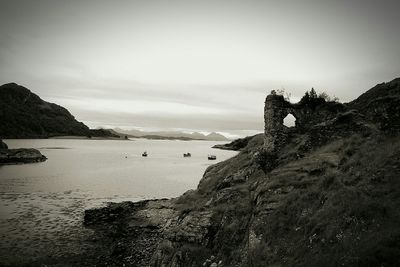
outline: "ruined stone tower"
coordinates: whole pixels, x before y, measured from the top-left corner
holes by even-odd
[[[264,149],[268,152],[276,152],[279,148],[280,144],[284,141],[284,128],[283,121],[287,114],[290,103],[287,102],[282,95],[277,95],[274,90],[266,97],[264,111],[264,120],[265,124],[264,135]]]
[[[319,123],[325,122],[333,118],[340,112],[344,110],[344,106],[340,103],[334,102],[327,103],[323,98],[318,97],[298,102],[300,103],[293,104],[285,100],[283,96],[277,94],[274,90],[266,97],[264,111],[264,120],[265,124],[264,133],[264,151],[271,153],[275,153],[279,151],[285,143],[289,130],[283,123],[284,119],[288,114],[292,114],[296,120],[296,131],[304,131],[308,128]]]

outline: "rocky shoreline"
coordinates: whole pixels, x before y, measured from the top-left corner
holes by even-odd
[[[209,233],[208,229],[211,225],[212,211],[205,211],[186,214],[179,208],[179,198],[177,199],[166,199],[148,200],[137,202],[108,203],[107,207],[96,209],[86,210],[84,217],[84,225],[89,228],[95,230],[96,235],[101,234],[101,247],[108,249],[99,251],[99,260],[94,263],[98,266],[164,266],[166,263],[165,255],[163,250],[174,250],[175,242],[206,244]],[[167,261],[173,266],[193,266],[191,265],[186,265],[189,256],[184,253],[179,253]],[[222,261],[214,256],[210,256],[210,259],[206,258],[202,259],[203,266],[223,266]],[[198,265],[197,258],[193,267]]]
[[[98,209],[86,210],[84,217],[84,225],[89,228],[93,229],[102,235],[102,242],[108,249],[99,253],[100,257],[99,262],[100,266],[149,266],[152,256],[155,252],[163,233],[176,212],[172,205],[172,200],[161,199],[159,200],[149,200],[137,202],[108,203],[107,207]]]

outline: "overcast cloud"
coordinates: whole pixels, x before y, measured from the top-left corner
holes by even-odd
[[[398,1],[351,1],[347,0],[317,1],[227,1],[150,1],[23,1],[0,1],[0,83],[16,82],[30,89],[44,99],[65,106],[79,120],[93,127],[113,127],[169,130],[173,129],[215,131],[242,135],[263,130],[263,107],[265,96],[270,90],[285,88],[292,96],[292,101],[296,101],[311,87],[339,97],[343,101],[349,101],[376,84],[399,76],[400,70],[400,21]]]

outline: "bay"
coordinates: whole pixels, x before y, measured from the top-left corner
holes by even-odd
[[[122,140],[39,139],[25,139],[15,140],[4,140],[10,148],[26,147],[39,149],[49,160],[42,163],[0,166],[0,264],[26,264],[46,258],[58,258],[81,253],[86,246],[85,237],[90,236],[90,229],[86,229],[81,225],[84,209],[103,206],[106,202],[135,201],[154,198],[175,197],[190,189],[195,189],[204,172],[208,166],[236,155],[237,152],[214,149],[210,147],[224,142],[196,141],[148,140],[144,139]],[[217,161],[210,161],[206,158],[209,153],[217,156]],[[191,152],[191,157],[183,157],[183,153]],[[144,151],[148,151],[148,157],[141,157]]]

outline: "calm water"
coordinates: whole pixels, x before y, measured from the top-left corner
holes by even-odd
[[[29,147],[37,148],[49,158],[46,162],[33,164],[1,166],[0,172],[0,263],[15,263],[16,255],[22,263],[45,256],[52,257],[65,256],[66,252],[72,254],[81,252],[85,236],[90,230],[82,228],[82,217],[84,209],[104,205],[105,202],[131,200],[135,201],[143,199],[178,196],[187,190],[196,188],[206,168],[210,165],[233,156],[236,152],[212,149],[213,145],[220,142],[196,141],[165,141],[136,139],[132,141],[102,140],[76,140],[45,139],[41,140],[5,140],[10,148]],[[207,161],[207,155],[212,153],[217,156],[218,161]],[[192,158],[182,158],[184,152],[191,152]],[[142,151],[147,151],[150,155],[146,158],[141,156]]]

